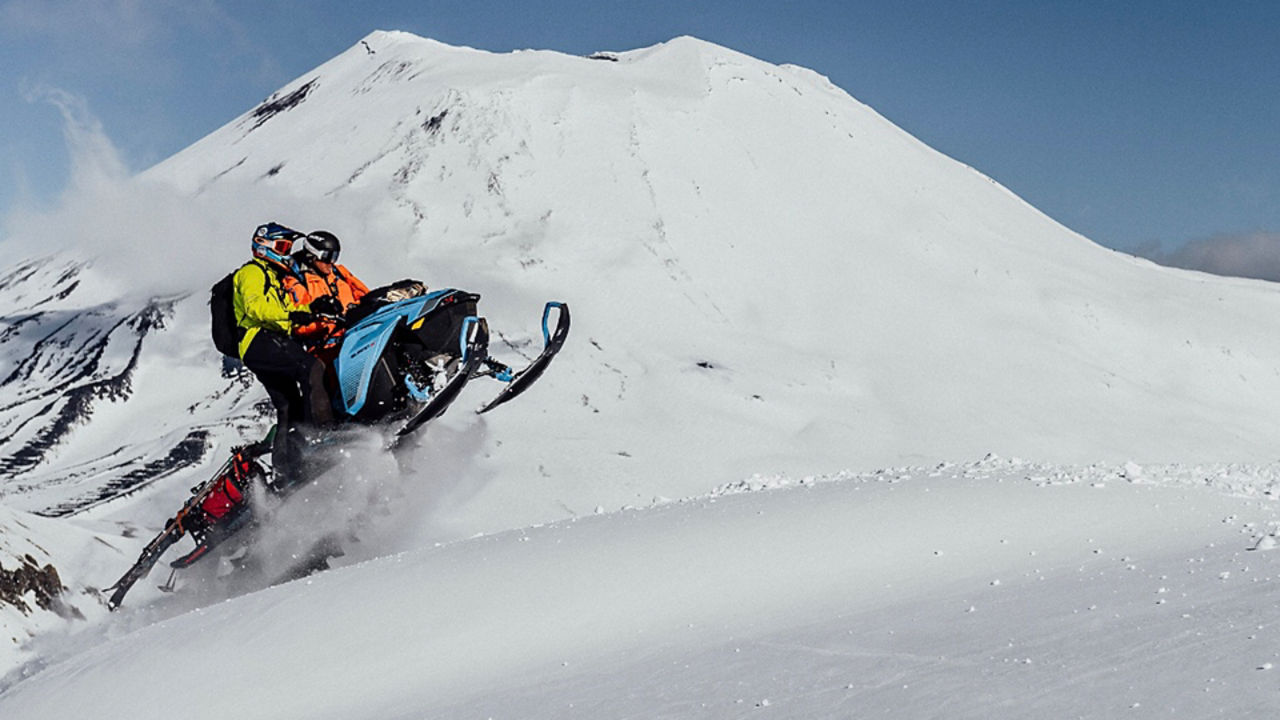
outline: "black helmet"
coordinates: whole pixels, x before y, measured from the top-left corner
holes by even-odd
[[[314,231],[299,239],[295,243],[292,250],[292,254],[295,259],[309,264],[319,261],[329,263],[336,263],[340,253],[340,242],[336,235],[327,231],[320,230]]]

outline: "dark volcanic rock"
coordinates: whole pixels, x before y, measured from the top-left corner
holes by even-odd
[[[14,570],[6,570],[0,564],[0,604],[10,604],[25,614],[31,613],[31,609],[24,598],[28,592],[34,592],[37,606],[48,611],[54,609],[59,602],[58,598],[64,588],[57,571],[52,564],[46,564],[42,569],[31,555],[26,555],[22,560],[22,564]]]

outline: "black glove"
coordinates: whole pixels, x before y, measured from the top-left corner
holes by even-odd
[[[310,309],[312,313],[319,315],[339,316],[343,314],[345,309],[340,301],[332,296],[323,296],[314,300],[310,304]]]
[[[315,321],[315,317],[311,312],[303,311],[291,311],[289,314],[289,321],[296,329],[296,327],[310,324]]]

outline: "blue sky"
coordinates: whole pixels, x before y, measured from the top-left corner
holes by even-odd
[[[67,183],[69,164],[58,97],[96,118],[130,170],[142,171],[249,109],[285,83],[351,46],[373,29],[401,29],[445,42],[496,51],[536,47],[574,53],[638,48],[688,33],[775,63],[793,63],[813,68],[926,143],[986,173],[1062,223],[1105,245],[1133,253],[1245,240],[1264,250],[1280,243],[1280,2],[1148,0],[1048,2],[993,0],[703,2],[594,0],[344,1],[334,0],[0,0],[0,210],[52,203]]]

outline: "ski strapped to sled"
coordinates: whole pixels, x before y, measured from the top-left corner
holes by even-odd
[[[102,592],[111,592],[106,606],[111,610],[117,609],[133,585],[148,574],[167,549],[188,533],[196,540],[196,548],[170,564],[175,569],[189,566],[248,521],[252,509],[246,497],[253,483],[265,477],[265,471],[255,459],[271,450],[271,434],[262,441],[233,449],[231,456],[210,479],[192,489],[192,494],[174,517],[167,522],[164,529],[145,547],[137,561],[116,583]]]

